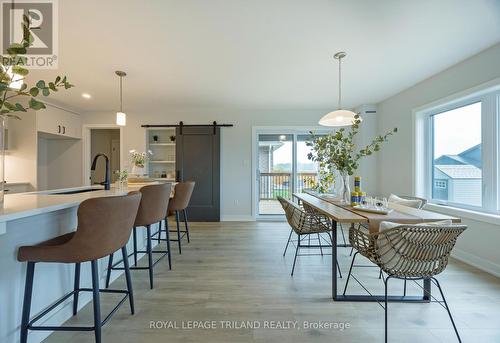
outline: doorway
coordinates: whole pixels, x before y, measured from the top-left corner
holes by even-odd
[[[118,176],[116,171],[120,170],[121,160],[120,141],[120,129],[96,128],[90,128],[90,151],[88,165],[91,166],[92,162],[97,154],[101,153],[106,155],[109,159],[110,165],[111,182],[115,182]],[[98,184],[104,181],[105,177],[105,160],[101,157],[97,162],[96,168],[94,171],[90,171],[90,184]]]
[[[311,188],[317,180],[318,168],[317,163],[309,160],[307,156],[311,150],[305,143],[312,138],[310,133],[313,129],[288,130],[284,129],[261,129],[254,132],[255,147],[254,162],[256,176],[255,181],[255,209],[256,217],[261,219],[280,218],[285,214],[277,198],[279,196],[291,200],[293,192],[301,192],[305,189]],[[314,130],[315,134],[326,134],[324,129]]]

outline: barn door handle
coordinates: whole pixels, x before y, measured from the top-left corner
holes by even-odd
[[[176,170],[176,182],[180,182],[181,181],[180,178],[180,171],[178,170]]]

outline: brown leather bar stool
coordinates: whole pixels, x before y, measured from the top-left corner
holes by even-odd
[[[135,221],[133,229],[133,244],[134,252],[128,256],[134,256],[134,266],[130,267],[131,270],[149,270],[150,288],[153,289],[153,269],[156,264],[166,256],[168,256],[169,264],[171,268],[170,239],[167,231],[166,244],[166,250],[161,251],[153,251],[152,246],[152,242],[151,225],[159,223],[161,227],[161,221],[166,217],[171,191],[172,183],[159,184],[144,186],[139,190],[142,195],[140,204]],[[137,250],[137,228],[145,226],[147,235],[147,242],[146,250]],[[109,285],[111,270],[120,270],[124,267],[117,267],[122,261],[113,264],[113,254],[111,254],[108,261],[108,268],[106,282],[106,289]],[[148,267],[141,267],[137,266],[138,260],[138,253],[146,253],[148,256]],[[158,253],[163,254],[155,261],[153,261],[153,253]]]
[[[170,201],[168,208],[168,214],[175,213],[176,225],[176,231],[169,231],[171,232],[177,232],[177,239],[171,239],[171,241],[177,241],[178,243],[179,254],[181,254],[181,241],[186,235],[188,243],[190,242],[189,229],[187,213],[187,208],[189,204],[195,185],[195,181],[189,181],[187,182],[180,182],[175,185],[174,193],[174,197]],[[180,214],[181,210],[183,214],[183,218],[185,225],[185,230],[183,231],[180,230]],[[167,221],[167,217],[165,220],[166,224],[166,230],[168,233],[169,230]],[[158,236],[160,238],[162,229],[160,230]]]
[[[18,261],[27,263],[27,269],[21,327],[21,343],[27,343],[28,330],[49,331],[95,331],[95,342],[101,343],[101,328],[124,302],[128,297],[130,304],[131,313],[134,314],[134,304],[132,287],[128,263],[125,262],[125,271],[127,290],[100,289],[97,260],[121,249],[125,261],[127,255],[126,246],[135,220],[141,197],[138,191],[125,196],[96,198],[86,200],[79,205],[78,212],[78,225],[76,231],[58,237],[33,246],[25,246],[18,248]],[[33,290],[33,284],[35,264],[40,262],[57,263],[75,263],[75,269],[74,290],[30,320],[30,313]],[[79,294],[83,291],[93,292],[94,326],[34,326],[35,323],[67,299],[73,296],[73,316],[77,312]],[[100,305],[100,292],[115,293],[121,293],[125,295],[114,309],[101,322]],[[80,288],[80,267],[82,262],[91,262],[92,278],[92,288]]]

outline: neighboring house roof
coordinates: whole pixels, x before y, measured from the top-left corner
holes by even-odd
[[[481,144],[478,144],[464,151],[457,155],[443,155],[439,157],[435,160],[435,165],[471,165],[476,167],[481,168]]]
[[[480,179],[482,176],[482,170],[472,165],[434,165],[438,170],[445,174],[449,177],[453,179]]]

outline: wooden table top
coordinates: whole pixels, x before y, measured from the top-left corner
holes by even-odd
[[[353,223],[369,223],[369,230],[371,233],[378,232],[379,228],[380,222],[387,221],[405,224],[413,224],[445,220],[450,220],[454,223],[460,223],[462,219],[455,217],[441,214],[421,209],[418,209],[390,202],[389,207],[394,210],[388,214],[379,214],[356,210],[348,205],[341,205],[339,201],[334,199],[323,198],[318,194],[311,192],[306,193],[298,193],[293,195],[319,211],[318,207],[327,208],[327,204],[334,206],[345,211],[350,212],[357,216],[352,217],[352,221],[343,221]],[[335,210],[330,210],[330,215],[324,211],[320,212],[335,220]],[[355,221],[356,217],[363,217],[364,221]],[[343,222],[339,220],[338,222]]]
[[[368,222],[367,218],[348,210],[329,202],[307,193],[294,193],[293,196],[300,200],[305,202],[319,212],[332,219],[340,223],[366,223]]]

